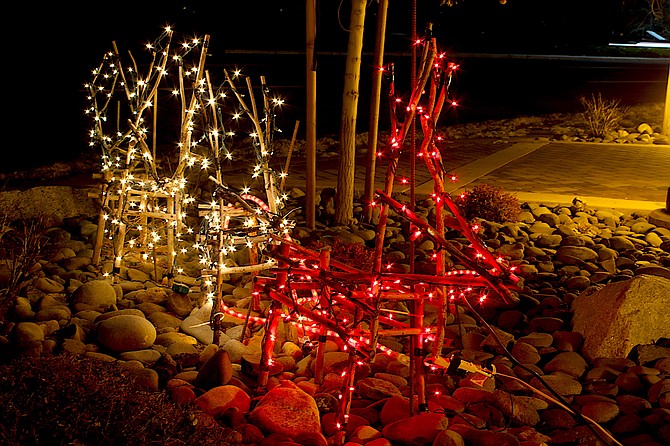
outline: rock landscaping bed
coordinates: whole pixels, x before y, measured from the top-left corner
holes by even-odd
[[[267,387],[257,385],[265,327],[232,314],[266,317],[270,307],[269,295],[262,294],[259,308],[252,308],[252,274],[231,274],[221,286],[227,309],[218,343],[210,326],[211,306],[200,281],[198,258],[189,259],[188,273],[176,277],[177,291],[164,280],[164,266],[128,256],[116,275],[108,252],[100,265],[91,264],[98,214],[89,198],[94,162],[82,160],[2,176],[8,187],[1,202],[5,211],[19,201],[24,216],[49,215],[46,242],[31,273],[0,326],[0,443],[11,445],[53,444],[140,445],[155,444],[342,445],[563,445],[594,444],[650,446],[670,444],[670,279],[670,230],[651,223],[646,212],[623,213],[609,209],[594,209],[576,198],[571,205],[524,204],[516,220],[500,222],[480,220],[480,235],[487,248],[513,266],[520,280],[515,303],[502,303],[493,297],[481,303],[458,298],[449,305],[443,354],[464,368],[425,369],[426,404],[419,407],[408,358],[413,349],[407,336],[381,337],[379,343],[399,355],[378,354],[373,362],[361,358],[351,387],[353,396],[346,426],[338,426],[339,401],[349,357],[340,338],[328,337],[322,366],[317,377],[315,339],[281,324]],[[303,246],[358,246],[352,250],[338,249],[339,261],[363,267],[376,239],[377,217],[363,224],[361,203],[355,203],[355,221],[347,226],[328,225],[330,209],[320,208],[316,230],[307,229],[298,211],[292,237]],[[587,142],[579,115],[555,115],[447,127],[445,137],[506,139],[533,136]],[[391,211],[384,239],[384,258],[396,273],[434,274],[434,241],[417,239],[411,267],[408,223]],[[658,127],[659,107],[631,108],[622,129],[603,143],[667,144]],[[427,221],[434,219],[435,205],[430,199],[417,202],[416,214]],[[14,260],[6,256],[0,266],[0,283],[8,287]],[[333,138],[322,138],[318,148],[321,157],[335,156]],[[424,324],[429,327],[437,318],[437,308],[429,301],[425,303]],[[467,251],[468,240],[455,233],[445,234],[452,243]],[[408,307],[401,301],[396,308],[399,320],[407,320]],[[300,209],[302,197],[296,193],[290,206]],[[458,261],[447,256],[447,267],[458,267]],[[360,148],[367,142],[367,135],[360,135]]]
[[[514,445],[631,444],[661,445],[670,443],[670,317],[665,310],[670,292],[670,230],[649,224],[644,213],[623,214],[615,211],[592,209],[576,199],[572,206],[524,205],[517,222],[481,222],[481,236],[490,250],[508,259],[522,280],[516,305],[473,305],[455,301],[449,310],[445,353],[495,372],[490,378],[468,371],[426,373],[427,407],[410,409],[410,396],[416,405],[416,392],[410,385],[411,368],[403,360],[384,355],[358,365],[347,426],[343,432],[336,425],[338,397],[343,385],[342,373],[349,357],[337,339],[328,339],[321,383],[314,379],[315,350],[289,330],[280,333],[268,388],[257,388],[257,368],[264,328],[227,315],[218,345],[209,326],[210,310],[197,277],[178,277],[189,291],[177,293],[155,278],[156,266],[128,258],[114,283],[103,275],[113,269],[109,260],[100,267],[91,264],[92,244],[96,229],[95,216],[68,218],[48,232],[54,250],[39,262],[40,273],[13,305],[0,337],[3,361],[0,370],[0,440],[6,444],[42,444],[56,438],[59,444],[121,444],[147,444],[165,441],[169,444],[206,444],[207,437],[230,444],[287,445],[367,444],[372,445]],[[319,224],[314,231],[303,227],[299,216],[294,238],[306,246],[317,240],[374,246],[376,223],[335,227]],[[397,272],[409,271],[404,222],[391,212],[385,244],[385,258],[394,260]],[[252,280],[249,275],[233,275],[223,284],[225,304],[245,315],[249,310]],[[433,273],[431,240],[423,240],[416,246],[416,272]],[[68,375],[77,376],[66,363],[100,375],[100,385],[73,389]],[[411,348],[404,337],[380,338],[382,344],[406,355]],[[155,408],[158,419],[174,419],[162,433],[145,414]],[[430,220],[435,205],[429,199],[418,203],[417,213]],[[633,322],[607,331],[605,325],[621,317]],[[426,325],[436,319],[436,307],[426,303]],[[270,301],[263,297],[260,316],[266,315]],[[102,419],[129,419],[128,423],[102,423]],[[121,388],[126,400],[105,387]],[[609,341],[592,342],[604,332]],[[48,412],[53,424],[40,418]],[[63,367],[63,374],[54,373],[53,367]],[[453,243],[466,242],[451,234]],[[43,374],[26,373],[42,368]]]

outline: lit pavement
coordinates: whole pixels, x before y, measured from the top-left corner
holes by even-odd
[[[670,145],[614,144],[552,141],[519,138],[502,141],[490,139],[458,140],[447,144],[442,151],[445,169],[456,174],[459,181],[444,185],[448,192],[453,193],[484,183],[500,187],[506,192],[515,193],[521,203],[570,204],[577,196],[590,207],[635,210],[651,210],[665,207],[670,181]],[[338,160],[317,161],[316,189],[337,186]],[[432,179],[420,158],[415,165],[415,196],[420,197],[430,195],[433,187]],[[306,187],[304,160],[297,160],[290,166],[287,186]],[[363,194],[365,181],[365,159],[359,157],[357,161],[355,193]],[[383,189],[388,163],[381,159],[376,162],[375,188]],[[402,155],[396,173],[396,178],[411,177],[409,162]],[[393,191],[409,193],[409,187],[396,181]]]

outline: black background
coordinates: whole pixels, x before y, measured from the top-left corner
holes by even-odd
[[[84,117],[84,84],[115,40],[121,51],[140,52],[143,44],[158,37],[167,23],[184,35],[211,35],[209,66],[221,67],[241,61],[258,69],[279,87],[286,86],[296,105],[294,113],[300,120],[302,101],[299,86],[304,85],[304,58],[296,55],[282,59],[257,56],[252,60],[233,51],[247,49],[301,52],[304,48],[304,1],[140,1],[108,1],[31,3],[19,2],[5,7],[4,41],[5,53],[3,68],[7,96],[4,104],[5,156],[0,170],[6,171],[75,157],[88,150],[86,143],[87,122]],[[472,0],[457,2],[454,7],[440,6],[437,1],[417,0],[416,29],[421,36],[428,20],[434,23],[434,33],[444,50],[458,52],[552,54],[581,54],[584,48],[626,38],[626,27],[631,19],[618,2],[606,0],[577,1],[509,0],[504,6],[496,0]],[[319,0],[317,52],[346,52],[350,1]],[[411,0],[391,0],[388,12],[386,52],[408,52],[411,44],[412,4]],[[331,92],[341,88],[343,60],[319,56],[319,86]],[[364,51],[371,53],[374,47],[377,1],[368,1]],[[324,116],[340,107],[336,100],[321,101]],[[335,124],[322,128],[330,132]],[[364,67],[362,87],[366,80]],[[361,93],[361,103],[367,97]]]

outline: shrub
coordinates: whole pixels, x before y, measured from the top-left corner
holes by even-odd
[[[620,105],[620,100],[604,100],[600,92],[597,96],[593,95],[589,98],[581,97],[580,101],[585,110],[582,114],[586,122],[590,134],[595,137],[604,138],[610,133],[617,130],[627,110],[627,108]]]
[[[326,246],[331,246],[331,258],[351,266],[365,272],[371,272],[374,259],[374,250],[367,247],[359,243],[347,243],[337,239],[333,239],[331,243],[327,243],[322,240],[312,241],[307,247],[314,250],[318,250]]]
[[[467,219],[471,220],[475,218],[480,218],[489,221],[501,223],[508,221],[516,221],[521,210],[516,194],[503,192],[502,188],[487,184],[480,184],[467,191],[455,201]]]
[[[0,367],[0,445],[67,445],[71,444],[90,445],[210,445],[237,444],[231,438],[231,430],[203,418],[201,413],[191,411],[188,406],[173,403],[165,392],[154,392],[137,389],[129,372],[114,363],[107,363],[85,356],[64,353],[60,355],[28,358],[20,357]]]

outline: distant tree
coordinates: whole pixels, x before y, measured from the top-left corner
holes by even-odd
[[[350,30],[345,72],[341,122],[340,126],[340,156],[337,192],[335,199],[335,223],[340,224],[349,224],[353,218],[354,181],[355,165],[355,150],[357,110],[359,93],[360,68],[362,52],[366,0],[357,0],[352,2],[351,11]]]
[[[643,35],[648,31],[653,31],[661,35],[666,39],[670,39],[670,1],[666,0],[622,0],[622,12],[625,21],[624,26],[625,31],[637,37],[649,37]]]

